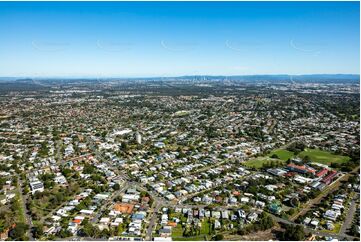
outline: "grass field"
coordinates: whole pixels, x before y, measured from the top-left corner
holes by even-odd
[[[316,162],[328,165],[332,163],[343,163],[349,161],[350,157],[332,154],[331,152],[319,150],[320,149],[306,149],[297,155],[298,157],[303,158],[306,156],[308,156],[312,162]],[[283,164],[289,159],[294,157],[296,155],[292,152],[284,149],[277,149],[272,151],[269,155],[248,160],[244,163],[243,163],[246,167],[255,168],[257,169],[262,167],[264,163],[273,161],[278,162],[282,162]],[[280,159],[272,159],[271,156],[275,153]]]
[[[243,164],[248,167],[257,168],[262,168],[263,164],[269,162],[273,161],[278,162],[282,161],[281,162],[283,163],[284,161],[277,159],[273,159],[269,157],[256,157],[258,158],[251,159],[247,161],[244,163]]]
[[[302,158],[306,156],[308,156],[312,162],[316,162],[324,164],[329,165],[332,163],[343,163],[349,161],[350,157],[347,156],[335,155],[329,152],[320,150],[318,149],[305,149],[305,151],[301,152],[298,156]]]
[[[276,154],[279,158],[280,159],[284,161],[286,161],[294,156],[294,153],[290,151],[283,149],[277,149],[273,151],[272,151],[269,156],[273,156],[271,155]]]

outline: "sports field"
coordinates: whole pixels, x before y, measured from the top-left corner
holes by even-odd
[[[274,154],[276,154],[279,158],[280,159],[284,161],[285,161],[293,157],[294,155],[294,153],[290,151],[283,149],[277,149],[273,151],[270,154],[271,157]]]
[[[242,164],[246,165],[244,166],[255,168],[262,168],[264,163],[271,162],[277,162],[281,165],[286,163],[284,162],[294,157],[296,157],[293,152],[283,149],[274,149],[268,156],[264,156],[251,159]],[[298,157],[303,158],[307,155],[312,162],[317,162],[322,164],[329,165],[332,163],[343,163],[349,161],[350,157],[332,154],[331,152],[319,150],[320,149],[306,149],[297,155]],[[273,154],[277,155],[279,159],[271,158]]]
[[[305,151],[301,152],[298,156],[302,158],[306,156],[308,156],[312,162],[316,162],[324,164],[329,165],[332,163],[342,163],[346,162],[350,160],[350,157],[346,156],[336,155],[331,153],[327,151],[323,151],[318,149],[305,149]]]

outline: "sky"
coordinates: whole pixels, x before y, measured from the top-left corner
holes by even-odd
[[[137,77],[199,75],[305,74],[360,74],[360,29],[359,2],[0,2],[0,77]]]

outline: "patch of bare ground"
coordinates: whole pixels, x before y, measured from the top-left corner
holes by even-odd
[[[275,238],[274,234],[272,233],[272,229],[268,229],[270,230],[261,231],[255,232],[257,233],[252,233],[245,235],[236,235],[238,234],[232,235],[224,235],[224,240],[231,241],[244,241],[242,240],[251,241],[263,241],[274,240]]]

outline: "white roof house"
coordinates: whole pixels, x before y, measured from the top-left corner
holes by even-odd
[[[94,211],[95,210],[93,210],[84,209],[80,211],[80,213],[88,215],[92,215]]]
[[[107,224],[110,222],[110,218],[108,217],[104,217],[100,219],[100,223]]]
[[[43,192],[44,190],[44,186],[42,182],[38,180],[37,181],[31,182],[30,183],[31,190],[32,194],[35,194],[35,192]]]

